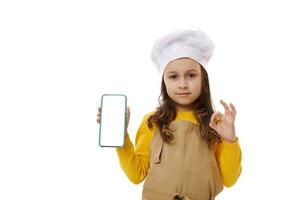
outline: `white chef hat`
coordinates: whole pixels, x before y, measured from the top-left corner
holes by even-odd
[[[173,60],[184,57],[188,57],[193,59],[200,63],[207,71],[207,66],[208,62],[212,55],[214,50],[214,44],[208,36],[200,29],[194,30],[181,30],[175,31],[158,39],[154,44],[151,54],[151,58],[153,62],[156,66],[160,74],[162,76],[168,63]]]

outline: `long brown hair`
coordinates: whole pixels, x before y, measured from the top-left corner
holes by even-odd
[[[199,123],[200,134],[202,139],[206,141],[209,149],[216,143],[221,141],[221,137],[216,133],[216,131],[209,126],[210,118],[214,111],[212,106],[211,99],[209,81],[208,75],[206,70],[200,65],[201,69],[201,93],[199,97],[195,101],[193,105],[194,114],[196,118]],[[161,87],[161,93],[159,97],[159,105],[154,113],[148,118],[147,123],[149,128],[152,129],[155,123],[158,127],[163,140],[169,143],[173,140],[173,136],[172,132],[169,128],[170,123],[176,118],[176,106],[172,99],[168,96],[166,87],[163,76],[162,78]]]

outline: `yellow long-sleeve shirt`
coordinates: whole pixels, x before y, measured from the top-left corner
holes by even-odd
[[[143,181],[148,173],[149,165],[150,143],[154,134],[156,130],[156,126],[153,127],[153,129],[149,129],[147,125],[147,120],[151,113],[145,115],[141,124],[137,132],[135,140],[135,148],[127,133],[125,140],[125,146],[116,148],[120,163],[123,170],[127,176],[133,183],[137,184]],[[233,143],[229,143],[223,140],[217,146],[215,155],[220,171],[223,183],[226,187],[230,187],[235,184],[241,173],[242,168],[241,165],[241,151],[238,139]],[[178,112],[175,120],[187,120],[192,122],[197,124],[197,122],[192,112]]]

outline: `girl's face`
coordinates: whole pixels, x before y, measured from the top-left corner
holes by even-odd
[[[181,58],[172,61],[167,65],[163,76],[168,96],[175,102],[178,111],[188,111],[192,110],[193,102],[198,98],[201,93],[201,68],[198,62],[192,59],[188,58]]]

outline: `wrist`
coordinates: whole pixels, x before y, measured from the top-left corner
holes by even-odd
[[[233,143],[237,140],[236,136],[232,136],[234,137],[222,137],[222,141],[223,140],[229,143]]]

